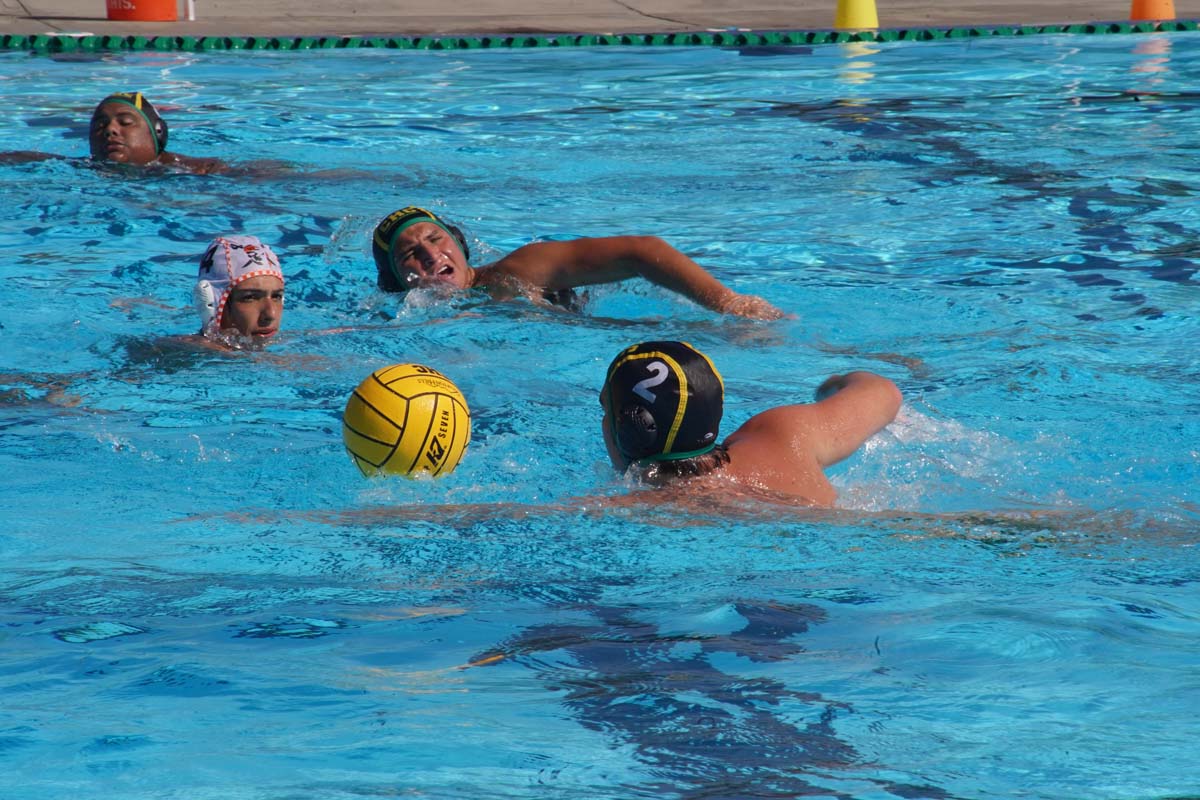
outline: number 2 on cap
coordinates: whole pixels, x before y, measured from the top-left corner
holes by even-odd
[[[661,361],[653,361],[646,365],[647,371],[653,373],[652,376],[636,383],[633,388],[633,393],[653,404],[656,400],[656,395],[648,389],[659,385],[666,381],[669,374],[669,369],[666,364]]]

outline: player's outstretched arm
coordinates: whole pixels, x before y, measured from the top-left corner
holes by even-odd
[[[553,290],[616,282],[639,276],[678,293],[712,310],[755,319],[780,319],[784,313],[761,297],[740,294],[728,288],[693,260],[656,236],[618,236],[601,238],[589,238],[560,242],[538,242],[520,248],[496,263],[493,268],[499,274],[514,278],[530,286]]]

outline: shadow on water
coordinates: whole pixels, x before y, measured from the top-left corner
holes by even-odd
[[[583,727],[606,736],[614,747],[629,747],[662,781],[638,787],[643,795],[719,799],[818,796],[852,799],[845,791],[821,786],[819,782],[865,781],[894,796],[908,798],[948,798],[952,795],[935,786],[896,783],[862,774],[877,769],[835,732],[837,718],[854,712],[849,705],[812,692],[798,691],[773,678],[740,676],[723,671],[712,662],[715,655],[735,656],[757,663],[785,662],[806,652],[793,638],[826,621],[826,611],[814,605],[734,601],[732,606],[745,625],[729,634],[670,634],[638,617],[637,608],[585,605],[595,624],[534,626],[472,659],[477,667],[510,660],[534,670],[550,691],[561,694],[563,704]],[[563,655],[570,668],[555,666],[547,653]],[[808,722],[793,722],[783,718],[797,716],[797,708]],[[576,603],[563,610],[580,610]]]

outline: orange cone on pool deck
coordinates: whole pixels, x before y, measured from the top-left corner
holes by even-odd
[[[1130,21],[1149,20],[1175,20],[1175,12],[1173,0],[1132,0],[1130,16]]]
[[[838,0],[836,11],[834,27],[838,29],[873,29],[879,27],[875,0]]]
[[[178,0],[106,0],[107,16],[108,20],[135,21],[178,21]]]

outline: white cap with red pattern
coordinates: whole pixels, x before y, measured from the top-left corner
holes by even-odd
[[[202,320],[202,331],[214,325],[219,331],[225,306],[233,289],[241,282],[250,278],[266,275],[278,277],[282,283],[284,278],[279,261],[272,249],[253,236],[218,236],[210,244],[200,262],[197,284],[194,289],[195,306]]]

